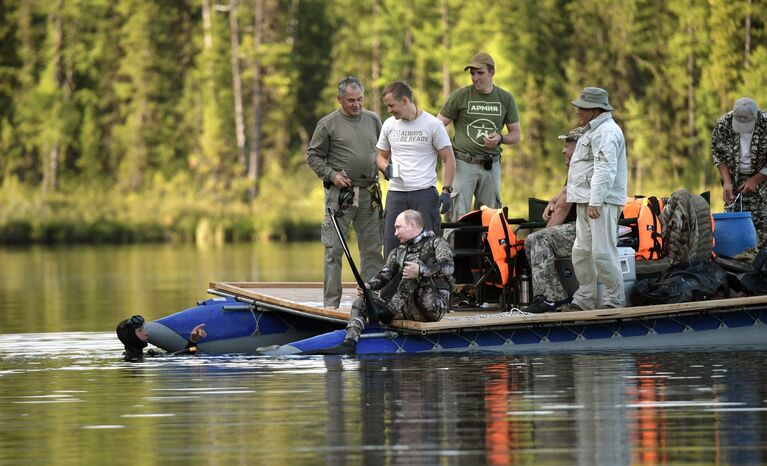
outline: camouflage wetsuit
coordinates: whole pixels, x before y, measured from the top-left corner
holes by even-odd
[[[525,238],[525,250],[532,269],[532,277],[533,295],[542,295],[550,301],[561,301],[568,298],[557,273],[555,266],[555,258],[570,257],[576,234],[575,221],[563,224],[549,227],[533,232]]]
[[[756,173],[767,170],[767,112],[760,110],[757,113],[756,123],[751,141],[751,163],[752,169],[750,174],[741,173],[739,166],[741,152],[740,135],[732,129],[733,112],[731,111],[719,118],[713,131],[711,144],[713,160],[715,165],[726,164],[735,189]],[[743,210],[751,212],[757,235],[758,247],[767,247],[767,182],[759,184],[756,191],[743,196]],[[740,210],[740,203],[731,208],[726,208],[727,211]]]
[[[382,270],[367,283],[372,291],[380,290],[394,278],[400,276],[406,262],[417,262],[421,270],[417,279],[401,279],[396,292],[387,303],[376,296],[376,300],[382,313],[382,321],[402,319],[426,322],[432,322],[440,320],[448,310],[450,302],[450,292],[452,288],[454,264],[451,247],[442,237],[436,236],[431,230],[425,230],[419,235],[391,251]],[[364,328],[366,314],[364,300],[359,296],[353,303],[345,340],[357,341]]]

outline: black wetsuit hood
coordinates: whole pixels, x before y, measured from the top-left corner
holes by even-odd
[[[127,361],[135,361],[143,358],[143,349],[149,344],[141,340],[136,334],[135,330],[141,327],[141,325],[137,325],[136,317],[141,317],[139,316],[135,316],[131,318],[121,321],[116,328],[116,332],[119,339],[123,344],[125,348],[124,359]],[[143,325],[143,318],[141,318],[142,325]]]

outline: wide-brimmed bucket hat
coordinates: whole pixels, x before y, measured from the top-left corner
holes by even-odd
[[[572,101],[572,105],[581,108],[591,109],[596,108],[600,108],[609,111],[615,110],[609,103],[608,94],[604,89],[595,87],[587,87],[582,90],[579,98]]]

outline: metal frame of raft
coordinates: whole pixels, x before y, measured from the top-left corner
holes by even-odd
[[[460,352],[488,351],[505,353],[612,350],[662,350],[678,348],[711,348],[767,346],[767,295],[697,302],[561,313],[531,314],[485,311],[476,312],[458,311],[450,312],[441,321],[429,323],[399,320],[383,327],[374,326],[366,329],[357,347],[357,354]],[[340,310],[325,309],[321,304],[322,286],[318,283],[279,283],[213,282],[209,292],[220,297],[201,302],[198,306],[152,322],[149,331],[153,344],[168,350],[185,343],[185,335],[198,323],[205,321],[209,337],[198,345],[202,351],[214,354],[239,353],[294,354],[331,347],[342,341],[348,316],[348,302],[356,293],[353,284],[345,284],[344,305]]]

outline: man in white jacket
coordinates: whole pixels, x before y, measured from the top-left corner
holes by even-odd
[[[627,165],[625,139],[622,131],[612,118],[613,107],[609,105],[608,94],[603,88],[586,87],[572,104],[577,107],[580,124],[585,126],[585,131],[578,141],[568,172],[567,201],[576,204],[577,214],[575,242],[572,251],[572,262],[580,286],[573,297],[572,303],[563,307],[562,311],[596,309],[598,299],[597,281],[605,287],[601,307],[613,308],[622,307],[626,304],[617,248],[617,223],[620,212],[627,199]]]

